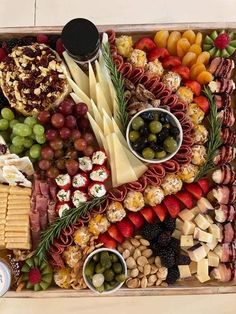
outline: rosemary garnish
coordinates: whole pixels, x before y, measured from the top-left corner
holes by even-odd
[[[41,261],[47,258],[46,257],[47,252],[55,239],[59,237],[62,230],[68,226],[73,224],[77,222],[78,219],[94,208],[100,205],[106,200],[107,196],[105,194],[105,196],[98,198],[93,198],[92,200],[85,203],[81,203],[81,205],[76,208],[74,208],[64,212],[61,218],[57,218],[53,223],[49,225],[47,229],[41,232],[41,235],[40,242],[37,249],[35,253],[35,255],[37,255]]]
[[[109,43],[105,43],[107,44],[103,44],[102,52],[105,62],[107,68],[110,74],[113,85],[116,92],[118,106],[119,110],[117,114],[118,119],[120,120],[123,128],[123,133],[124,133],[128,124],[129,120],[128,114],[126,110],[126,105],[127,103],[125,99],[124,92],[125,91],[124,86],[124,81],[121,74],[117,69],[116,66],[113,61],[111,56]]]
[[[210,89],[209,87],[204,87],[204,91],[203,91],[205,95],[208,99],[210,104],[210,113],[208,118],[209,126],[209,138],[207,144],[207,153],[206,160],[205,164],[201,167],[199,172],[195,180],[196,181],[207,174],[209,171],[215,168],[214,162],[213,161],[218,149],[222,144],[221,133],[221,122],[218,116],[217,108]]]

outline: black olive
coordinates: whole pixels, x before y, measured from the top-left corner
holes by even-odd
[[[161,112],[159,117],[159,121],[163,124],[170,123],[170,116],[168,114]]]
[[[176,127],[172,127],[172,129],[171,127],[169,131],[170,135],[177,136],[181,133],[180,132],[178,128]]]
[[[154,116],[153,112],[145,112],[140,115],[143,119],[144,120],[147,122],[150,122],[154,120]]]
[[[147,125],[143,125],[139,130],[140,135],[146,137],[149,135],[149,130]]]
[[[133,149],[136,151],[141,151],[145,148],[148,143],[148,142],[147,138],[143,137],[141,137],[135,141],[132,145]]]
[[[163,147],[162,147],[156,143],[155,142],[151,142],[150,144],[150,148],[151,148],[156,152],[158,152],[163,151]]]
[[[167,128],[162,128],[161,133],[160,131],[157,135],[157,142],[160,143],[164,141],[169,135],[169,129]]]

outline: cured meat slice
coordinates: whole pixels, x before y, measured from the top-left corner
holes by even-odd
[[[129,78],[132,72],[132,65],[130,63],[126,62],[127,63],[123,63],[123,64],[120,68],[120,72],[125,78]]]
[[[236,155],[236,149],[235,147],[227,146],[221,146],[216,157],[215,156],[214,161],[215,165],[220,165],[224,164],[229,163],[233,160],[235,159]]]
[[[165,169],[162,165],[158,164],[152,164],[154,165],[150,165],[149,168],[150,171],[161,178],[164,178],[165,174]]]
[[[226,165],[222,165],[219,169],[216,169],[212,174],[212,178],[215,183],[220,184],[226,185],[229,184],[234,184],[236,180],[236,172],[233,166],[229,164],[224,164]]]
[[[119,72],[119,70],[120,70],[123,64],[123,60],[122,56],[118,55],[113,55],[113,61],[117,68]]]
[[[48,183],[43,181],[39,181],[39,184],[40,192],[43,196],[48,197],[49,195],[49,187]]]
[[[236,144],[236,133],[234,132],[229,128],[223,128],[221,131],[221,138],[224,144],[226,144],[232,146]]]
[[[231,222],[235,220],[236,218],[236,205],[234,204],[228,205],[220,204],[220,206],[215,209],[215,220],[218,222],[222,223],[227,221]]]
[[[116,34],[114,30],[107,30],[106,33],[108,36],[108,41],[110,44],[114,44],[115,42]]]
[[[113,188],[111,191],[109,191],[108,195],[109,193],[109,199],[116,201],[120,201],[120,202],[124,200],[126,196],[127,192],[127,189],[125,185],[121,186],[117,188]]]
[[[54,201],[50,201],[48,205],[47,213],[48,217],[48,220],[50,224],[56,219],[57,215],[55,210],[56,204],[56,202]]]
[[[129,183],[126,185],[127,189],[128,190],[140,192],[144,191],[144,190],[146,187],[141,180],[140,180],[133,182]],[[146,176],[146,173],[145,174]]]
[[[211,277],[222,282],[229,282],[231,281],[236,282],[236,264],[235,262],[233,263],[220,263],[218,267],[213,269],[211,273]]]
[[[57,186],[54,180],[49,180],[49,185],[50,199],[52,199],[54,201],[58,200],[57,199]]]
[[[229,95],[225,93],[224,94],[218,95],[214,95],[214,100],[217,107],[219,109],[225,108],[231,106],[231,99],[230,95]]]
[[[223,243],[231,243],[235,241],[236,237],[236,227],[235,223],[227,222],[229,223],[224,224],[223,229]]]
[[[132,83],[137,84],[142,77],[144,73],[144,69],[142,68],[133,68],[131,73],[130,74],[129,78]]]
[[[233,108],[229,107],[227,108],[226,108],[222,110],[218,113],[218,116],[223,126],[229,127],[234,125],[235,121],[235,118]]]
[[[117,55],[117,48],[115,44],[110,44],[110,51],[112,55],[113,57],[113,55]]]
[[[192,157],[192,151],[190,147],[186,145],[182,145],[177,153],[177,154],[172,158],[176,161],[181,165],[182,165],[186,164],[190,162]]]
[[[191,135],[187,135],[187,134],[183,136],[183,142],[182,140],[183,145],[192,146],[194,144],[194,140],[192,136]]]
[[[154,76],[150,78],[149,81],[148,80],[145,84],[145,88],[152,92],[153,92],[153,89],[154,91],[156,87],[160,80],[160,77],[158,76]]]
[[[177,161],[176,161],[172,159],[167,161],[166,160],[163,164],[162,162],[162,166],[164,167],[166,173],[175,173],[179,171],[180,170],[180,166]]]

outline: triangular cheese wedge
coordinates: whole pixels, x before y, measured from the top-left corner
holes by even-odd
[[[93,100],[91,98],[91,102],[93,113],[93,117],[101,129],[102,131],[103,129],[103,121],[102,116]]]
[[[96,93],[97,103],[98,111],[99,109],[100,113],[102,113],[102,109],[104,109],[111,118],[112,116],[112,114],[108,104],[105,97],[102,89],[100,83],[97,83],[96,86]]]
[[[117,176],[116,169],[117,171],[116,165],[115,167],[114,152],[113,141],[112,134],[108,134],[110,135],[106,136],[107,150],[108,150],[107,153],[109,160],[111,170],[112,182],[112,186],[115,187],[119,185],[116,180]]]
[[[89,82],[90,94],[90,98],[92,98],[96,103],[97,98],[96,97],[96,85],[97,81],[96,80],[95,73],[94,73],[92,65],[89,62]]]
[[[110,110],[111,112],[112,110],[112,103],[111,98],[108,81],[109,79],[107,71],[106,73],[106,68],[101,68],[101,67],[98,61],[96,59],[95,64],[96,68],[97,82],[99,82],[101,86],[103,92],[106,100],[109,106]]]
[[[102,147],[103,147],[103,144],[101,138],[99,134],[101,133],[102,135],[102,131],[99,126],[93,118],[90,113],[87,113],[88,118],[92,128],[97,141],[99,146]]]
[[[140,178],[148,169],[148,167],[141,161],[135,156],[134,156],[130,150],[125,147],[123,147],[124,150],[128,158],[130,163],[132,166],[137,177]]]
[[[128,147],[128,145],[125,138],[122,133],[114,118],[112,118],[113,130],[117,135],[122,145],[126,147],[127,149]]]

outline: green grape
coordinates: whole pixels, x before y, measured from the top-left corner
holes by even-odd
[[[9,124],[8,120],[4,119],[0,119],[0,131],[4,131],[8,129],[9,125]]]
[[[36,141],[36,136],[33,132],[31,135],[32,136],[30,136],[33,141]]]
[[[37,123],[37,122],[36,118],[32,117],[27,117],[26,119],[25,117],[24,123],[32,127]]]
[[[28,125],[22,123],[18,123],[13,126],[13,130],[14,134],[25,137],[28,136],[30,136],[32,133],[32,128]]]
[[[29,157],[29,158],[31,161],[33,163],[37,161],[37,159],[31,157],[30,154],[30,150],[27,150],[24,154],[24,156]]]
[[[40,157],[41,147],[39,144],[34,144],[30,149],[30,157],[36,159]]]
[[[1,131],[0,134],[2,136],[6,143],[9,143],[11,139],[10,137],[10,133],[7,131]]]
[[[24,144],[23,144],[25,148],[29,148],[33,145],[33,141],[32,138],[28,137],[25,137],[24,140]]]
[[[9,121],[13,120],[15,118],[14,114],[11,109],[7,108],[3,108],[1,111],[1,114],[3,118]]]
[[[15,136],[12,140],[12,144],[15,146],[23,146],[24,144],[24,138],[20,136]]]
[[[46,141],[45,135],[44,134],[40,135],[36,134],[36,137],[35,135],[37,143],[42,144],[44,144]]]
[[[44,134],[44,130],[45,131],[43,126],[39,124],[35,124],[33,128],[33,130],[34,134],[39,135],[40,135]]]
[[[14,125],[20,122],[17,121],[19,120],[14,119],[10,121],[10,128],[13,128]]]
[[[12,134],[11,132],[10,137],[11,142],[16,135],[13,133]]]
[[[10,152],[18,155],[23,152],[24,148],[23,146],[16,146],[12,144],[11,146],[10,144]]]

